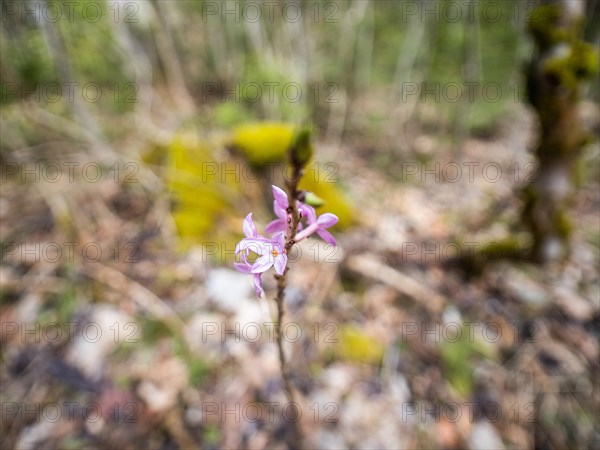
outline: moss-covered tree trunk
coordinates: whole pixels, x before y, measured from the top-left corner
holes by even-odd
[[[532,258],[540,263],[564,259],[569,253],[569,237],[571,229],[568,210],[576,186],[578,157],[582,148],[590,137],[578,118],[578,102],[582,83],[597,71],[597,55],[593,48],[580,39],[584,21],[585,1],[544,0],[531,17],[529,31],[535,40],[535,53],[527,72],[527,86],[529,101],[538,114],[541,127],[541,136],[535,153],[539,164],[536,179],[524,190],[525,202],[522,219],[532,233],[534,240]]]

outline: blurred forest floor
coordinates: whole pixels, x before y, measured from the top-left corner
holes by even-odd
[[[504,170],[500,179],[477,170],[472,180],[464,173],[456,182],[417,177],[400,182],[401,163],[383,170],[374,166],[369,149],[316,142],[320,160],[336,162],[348,196],[358,211],[355,225],[338,234],[339,249],[328,248],[311,239],[302,248],[304,256],[291,265],[286,320],[301,325],[304,332],[297,342],[287,342],[294,380],[301,392],[302,423],[310,443],[317,448],[473,448],[507,446],[513,448],[552,447],[592,447],[597,444],[599,280],[598,182],[587,183],[572,203],[577,222],[572,255],[564,265],[543,267],[503,260],[487,265],[479,276],[470,277],[451,261],[454,241],[497,242],[508,235],[520,209],[515,194],[525,180],[516,181],[509,167],[517,161],[524,168],[530,160],[533,124],[531,113],[523,109],[495,140],[470,138],[449,161],[499,164]],[[2,234],[33,249],[35,244],[78,242],[71,260],[64,255],[56,262],[19,252],[5,255],[1,268],[3,353],[2,396],[4,405],[22,405],[18,411],[4,409],[2,446],[22,448],[272,448],[281,447],[288,423],[280,413],[254,422],[243,419],[244,405],[283,401],[275,345],[264,330],[258,340],[246,325],[271,322],[264,301],[255,300],[250,278],[210,259],[201,245],[178,252],[168,202],[150,190],[105,179],[91,185],[2,183]],[[63,414],[58,421],[43,420],[51,407],[67,411],[67,402],[74,402],[74,421]],[[104,252],[99,257],[78,250],[87,242],[99,243]],[[433,136],[421,137],[422,152],[441,145]],[[133,249],[121,248],[130,258],[115,253],[114,244],[134,243]],[[90,404],[98,405],[102,420],[90,420]],[[56,339],[52,322],[64,331],[67,322],[75,325]],[[60,208],[69,208],[70,221],[60,225]],[[267,298],[271,298],[275,281],[265,276]],[[238,415],[221,416],[223,407],[235,412],[237,403]],[[232,219],[240,228],[245,209]],[[40,406],[26,413],[23,404]],[[99,325],[103,337],[92,340]],[[96,325],[84,334],[88,322]],[[223,323],[229,334],[221,337]]]

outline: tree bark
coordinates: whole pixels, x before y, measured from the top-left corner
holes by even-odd
[[[544,0],[532,15],[528,26],[535,43],[535,53],[528,69],[527,78],[528,99],[538,115],[541,128],[541,136],[535,153],[538,163],[537,177],[524,190],[524,208],[521,219],[533,234],[533,246],[531,256],[535,261],[543,263],[562,260],[568,256],[571,227],[568,210],[576,187],[578,158],[582,148],[591,136],[583,127],[578,117],[578,103],[582,83],[594,74],[597,64],[597,56],[593,48],[578,38],[583,29],[585,1]]]

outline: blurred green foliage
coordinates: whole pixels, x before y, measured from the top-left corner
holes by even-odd
[[[3,81],[2,86],[3,91],[0,100],[0,104],[17,100],[17,97],[10,96],[9,85],[6,83],[21,83],[23,90],[30,91],[38,85],[43,83],[56,82],[57,80],[53,70],[51,57],[46,48],[41,33],[31,30],[25,30],[11,40],[7,39],[0,39],[0,46],[3,63],[5,68],[2,72]],[[6,61],[11,61],[13,64],[7,64]]]
[[[385,85],[391,83],[396,75],[400,76],[400,82],[422,82],[426,88],[433,91],[437,88],[440,94],[436,104],[447,117],[453,117],[467,107],[470,114],[457,118],[466,122],[466,127],[477,133],[488,133],[510,109],[512,104],[522,101],[523,93],[520,88],[520,63],[524,60],[528,45],[522,34],[521,26],[527,9],[520,11],[518,1],[510,0],[499,3],[492,0],[484,0],[470,6],[467,1],[460,4],[459,15],[452,16],[457,6],[449,7],[442,2],[428,2],[422,5],[417,2],[374,1],[374,21],[375,25],[372,79],[374,85]],[[399,52],[409,50],[416,52],[414,62],[406,68],[408,72],[396,74],[397,64],[405,56]],[[458,84],[462,93],[460,100],[454,100],[455,89],[450,87],[451,82]],[[423,97],[427,103],[434,103],[435,93]],[[419,7],[414,15],[407,13],[414,6]],[[475,94],[472,100],[468,97],[470,88]],[[464,83],[477,83],[473,88]],[[421,41],[417,40],[419,33],[423,33]],[[495,15],[483,12],[493,10]]]
[[[137,102],[137,83],[128,65],[129,61],[117,44],[114,31],[115,5],[108,2],[99,2],[92,0],[74,2],[57,2],[55,6],[39,4],[27,6],[27,15],[21,2],[3,2],[2,38],[0,42],[0,55],[2,83],[0,106],[33,98],[38,102],[61,113],[67,110],[73,97],[69,90],[76,93],[77,99],[99,107],[109,113],[123,113],[132,110]],[[90,98],[95,97],[99,91],[100,96],[93,102],[83,97],[88,93]],[[92,84],[91,88],[82,95],[83,86]],[[69,88],[68,83],[73,83],[74,88]]]
[[[445,1],[403,2],[383,0],[368,2],[335,1],[317,5],[309,2],[302,4],[302,20],[295,22],[286,21],[281,13],[256,23],[206,12],[214,7],[204,2],[161,3],[139,2],[135,9],[120,7],[113,3],[87,1],[72,3],[73,19],[42,24],[29,18],[24,28],[16,16],[8,15],[2,24],[1,60],[3,81],[17,83],[29,90],[34,86],[52,82],[64,83],[63,74],[67,62],[73,79],[81,85],[92,81],[100,86],[104,94],[98,103],[86,105],[110,114],[130,112],[138,106],[142,83],[147,78],[159,97],[171,89],[170,66],[173,57],[181,66],[183,80],[197,104],[209,111],[204,118],[226,128],[254,120],[315,123],[317,129],[325,127],[333,109],[348,101],[348,119],[363,119],[362,114],[368,115],[366,132],[378,135],[395,124],[388,123],[389,107],[402,106],[401,95],[388,95],[406,82],[424,83],[427,88],[438,86],[442,94],[438,102],[431,94],[425,99],[427,104],[433,104],[443,120],[476,132],[489,133],[514,104],[522,100],[520,66],[530,48],[523,29],[529,9],[520,7],[517,0],[475,2],[472,13],[467,1],[459,4],[459,18],[449,13]],[[457,82],[463,95],[459,101],[445,98],[444,87]],[[386,108],[365,110],[362,104],[374,95],[383,97]],[[203,88],[207,82],[219,84],[226,94],[205,98]],[[302,92],[297,100],[286,99],[285,85],[296,85]],[[83,16],[92,2],[99,11],[99,20],[94,22]],[[54,48],[48,36],[54,32],[65,49]],[[474,99],[468,99],[466,83],[477,83]],[[20,97],[2,95],[0,105],[15,101]],[[153,71],[140,78],[139,69],[148,64]],[[163,40],[171,42],[173,48],[165,49]],[[131,47],[140,51],[134,55],[127,53]],[[417,14],[409,14],[411,7],[417,7]]]

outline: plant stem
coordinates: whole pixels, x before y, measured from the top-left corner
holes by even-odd
[[[289,403],[297,405],[293,391],[283,346],[282,331],[281,332],[284,314],[284,306],[285,290],[287,282],[287,273],[289,269],[287,265],[282,275],[275,275],[277,282],[277,294],[275,299],[277,306],[276,338],[281,372],[286,396]],[[302,167],[298,165],[293,165],[293,171],[291,179],[287,182],[288,196],[288,207],[287,211],[291,217],[284,247],[287,254],[289,254],[294,244],[300,218],[296,202],[298,184],[302,174]],[[300,413],[298,410],[297,420],[292,422],[294,432],[292,448],[303,448],[303,437],[299,421]]]
[[[277,295],[275,299],[277,306],[276,339],[279,357],[280,366],[286,394],[289,403],[294,403],[295,400],[289,377],[289,374],[287,370],[287,363],[283,349],[283,343],[281,327],[282,325],[284,313],[284,304],[283,306],[286,283],[287,268],[282,276],[276,275],[277,283]]]
[[[298,194],[298,184],[302,175],[302,166],[294,165],[291,179],[286,182],[288,190],[288,212],[291,216],[291,220],[288,235],[286,236],[285,249],[288,254],[295,243],[296,234],[300,220],[300,217],[296,203],[296,199]]]

